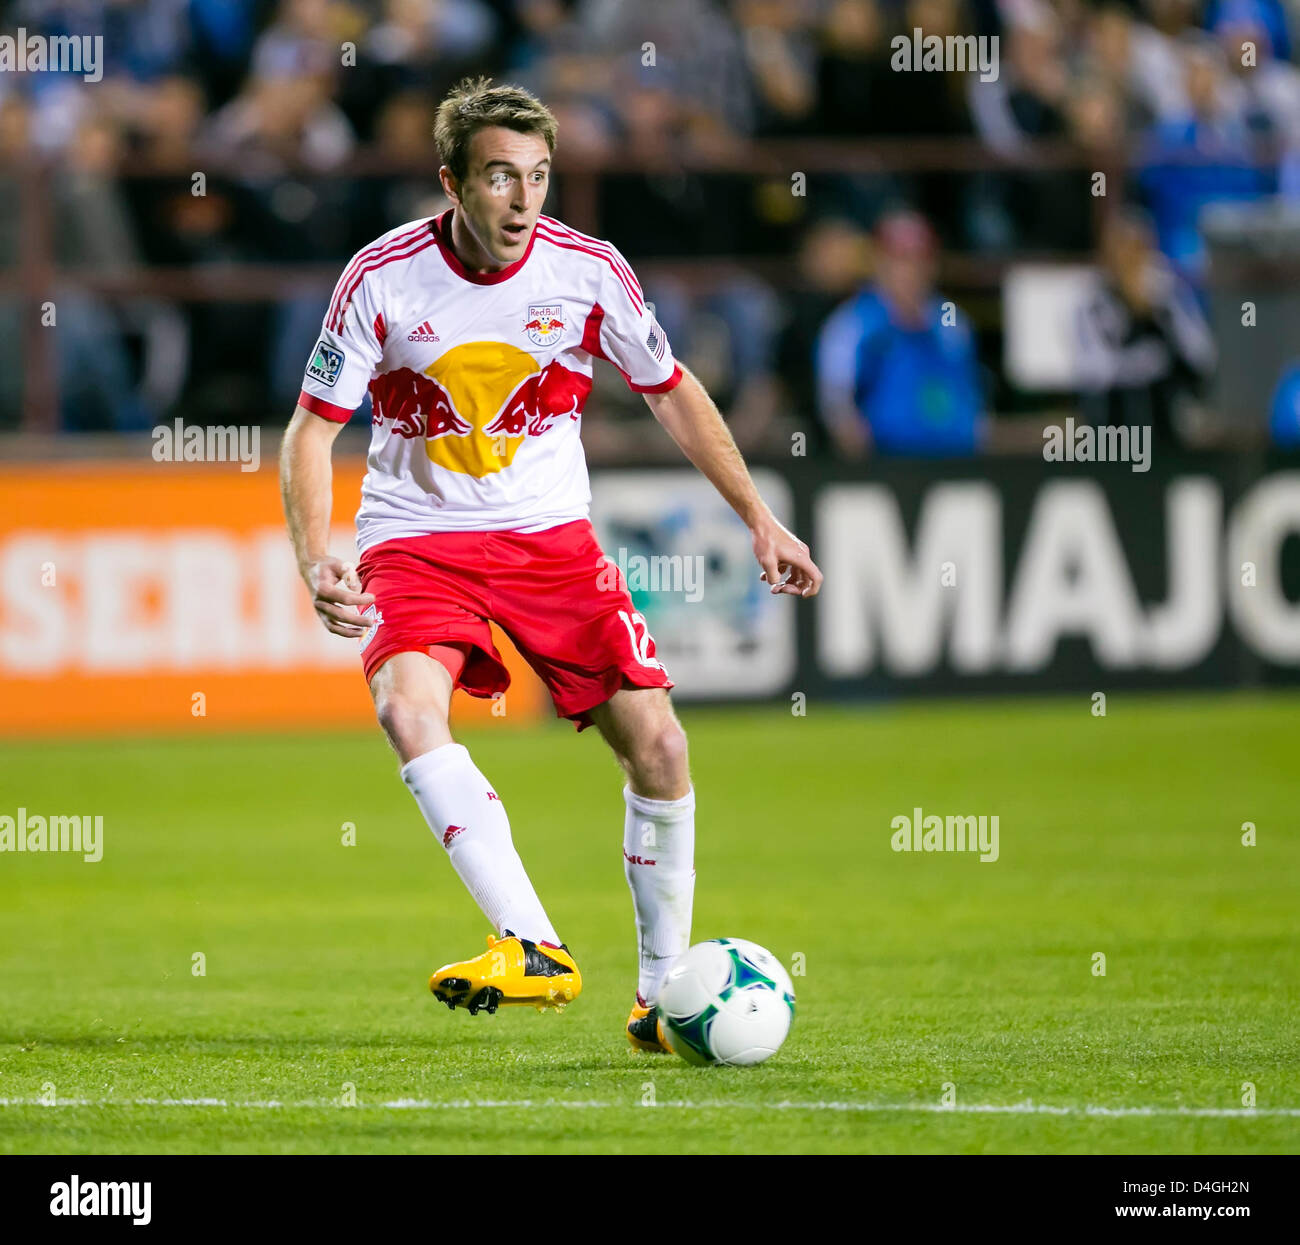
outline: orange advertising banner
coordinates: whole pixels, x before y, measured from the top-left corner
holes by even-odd
[[[357,641],[333,636],[318,622],[293,561],[274,470],[242,471],[239,463],[136,462],[23,463],[0,466],[0,734],[15,736],[159,731],[200,722],[212,729],[374,724],[373,710],[361,670]],[[500,632],[496,639],[513,679],[502,704],[456,695],[453,712],[457,722],[503,717],[513,723],[535,720],[550,707],[542,685]],[[334,464],[334,553],[355,558],[353,521],[365,460],[345,457]]]

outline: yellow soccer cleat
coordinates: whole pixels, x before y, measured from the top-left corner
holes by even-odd
[[[451,1009],[464,1006],[472,1015],[482,1009],[492,1015],[499,1006],[530,1005],[541,1011],[551,1006],[559,1012],[581,993],[581,975],[567,947],[536,943],[513,935],[507,930],[500,939],[487,936],[488,951],[472,959],[443,966],[430,977],[430,991]]]
[[[667,1043],[656,1006],[643,1005],[639,995],[629,1015],[626,1028],[629,1042],[634,1049],[655,1053],[673,1053]]]

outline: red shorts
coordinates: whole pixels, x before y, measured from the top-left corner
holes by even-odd
[[[501,628],[547,686],[559,716],[576,720],[579,731],[592,723],[588,713],[623,687],[672,687],[641,614],[637,613],[616,564],[605,559],[588,520],[578,520],[539,532],[444,532],[387,541],[368,549],[357,564],[364,591],[375,594],[376,602],[366,613],[377,619],[360,643],[367,682],[389,658],[402,651],[425,651],[438,644],[465,644],[469,655],[455,685],[472,695],[486,699],[506,690],[511,680],[491,636],[489,620]]]

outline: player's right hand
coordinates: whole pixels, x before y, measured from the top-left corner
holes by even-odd
[[[307,563],[303,568],[303,577],[312,595],[314,608],[325,627],[334,634],[350,638],[359,638],[368,630],[370,623],[360,612],[375,602],[374,595],[360,591],[361,585],[354,567],[335,557],[326,556]]]

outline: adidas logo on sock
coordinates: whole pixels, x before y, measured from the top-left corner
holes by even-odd
[[[440,341],[440,337],[432,328],[430,321],[426,320],[406,337],[408,341],[413,342],[431,343]]]
[[[465,826],[453,825],[449,825],[443,835],[442,840],[443,846],[447,847],[453,839],[465,829]]]

